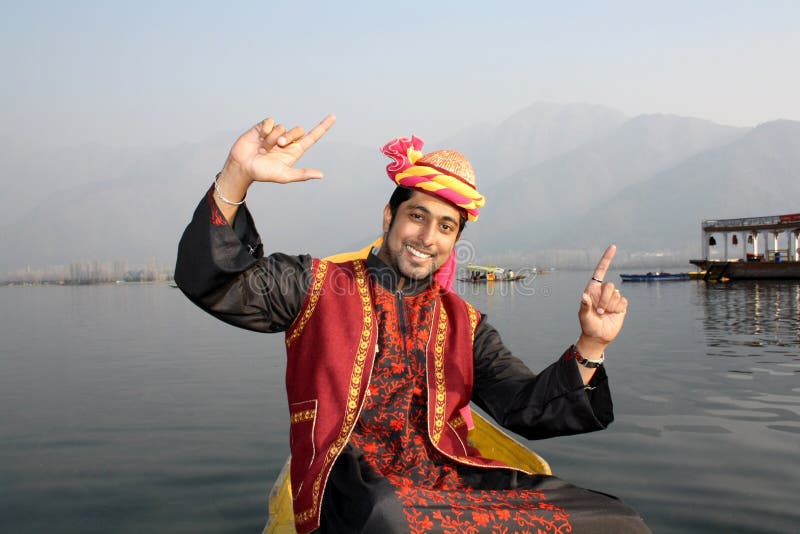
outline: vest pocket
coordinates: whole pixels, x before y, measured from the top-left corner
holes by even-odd
[[[469,426],[462,415],[460,414],[452,418],[447,424],[457,439],[463,450],[465,456],[469,456],[469,452],[467,444],[468,442],[468,432]]]
[[[301,489],[302,483],[308,470],[314,461],[316,452],[314,442],[314,434],[317,412],[317,399],[290,404],[290,448],[292,456],[290,473],[293,497],[297,496]]]

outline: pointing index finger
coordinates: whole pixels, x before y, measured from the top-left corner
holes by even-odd
[[[611,262],[615,255],[616,251],[616,246],[612,243],[606,250],[597,265],[593,273],[592,278],[599,280],[604,280],[605,275],[611,264]],[[592,283],[591,279],[589,283],[590,284]]]

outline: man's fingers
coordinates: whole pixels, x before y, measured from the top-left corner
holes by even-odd
[[[602,283],[616,252],[616,246],[612,244],[606,250],[597,265],[587,286],[588,287],[593,284]]]
[[[299,126],[295,126],[290,130],[282,135],[277,141],[279,146],[284,147],[292,143],[300,140],[303,136],[305,132],[303,128]]]
[[[620,307],[617,311],[617,313],[626,313],[627,311],[628,306],[628,302],[626,298],[622,297],[620,301]]]
[[[259,137],[263,139],[271,132],[274,126],[274,119],[270,118],[266,118],[261,122],[255,126],[255,127],[259,134]]]
[[[261,145],[268,149],[274,146],[278,143],[278,139],[283,136],[286,130],[282,124],[277,124],[279,125],[274,126],[271,131],[267,135]]]
[[[604,310],[605,313],[625,313],[627,309],[628,302],[626,298],[622,296],[618,290],[615,290],[614,294],[611,297]]]
[[[611,301],[615,294],[616,290],[613,283],[604,283],[601,287],[601,292],[596,304],[596,309],[598,313],[604,313],[608,308]]]
[[[315,127],[304,137],[298,141],[298,143],[304,151],[311,147],[315,143],[332,127],[336,120],[336,118],[333,114],[329,114]]]
[[[620,304],[622,297],[619,290],[615,289],[608,300],[604,307],[605,313],[613,313],[618,312],[620,308]]]
[[[288,168],[288,170],[283,177],[283,182],[291,182],[304,181],[314,179],[321,179],[324,175],[320,170],[311,168],[304,168],[300,169],[292,168]]]

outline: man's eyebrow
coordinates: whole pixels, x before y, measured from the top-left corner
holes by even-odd
[[[415,209],[423,211],[427,214],[431,215],[432,214],[430,210],[426,207],[422,205],[418,204],[414,204],[409,206],[410,209]]]
[[[410,209],[416,209],[425,212],[428,216],[433,216],[433,213],[426,207],[422,205],[418,204],[414,204],[409,206]],[[455,218],[448,215],[443,215],[438,219],[448,221],[454,223],[459,222]]]

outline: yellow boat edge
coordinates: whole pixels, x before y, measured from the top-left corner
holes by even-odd
[[[501,461],[509,466],[519,468],[536,474],[551,475],[552,471],[547,461],[536,453],[504,432],[477,412],[473,412],[474,429],[469,432],[469,439],[472,445],[478,449],[484,457]],[[290,460],[288,458],[269,494],[268,509],[269,517],[262,534],[296,534],[292,504],[289,472]]]

